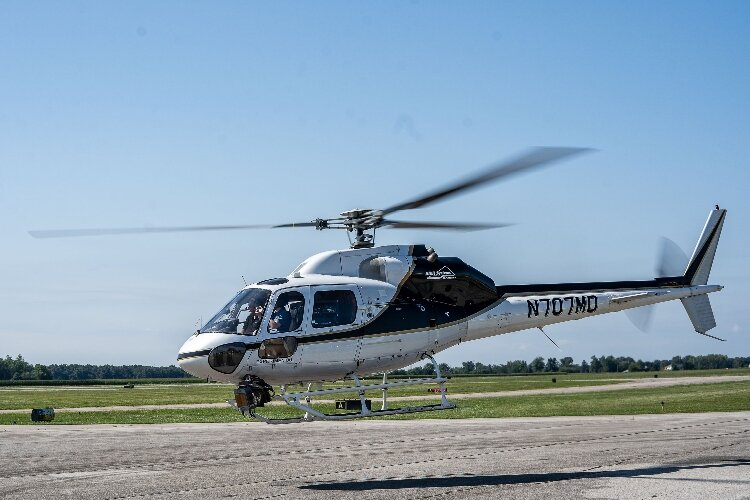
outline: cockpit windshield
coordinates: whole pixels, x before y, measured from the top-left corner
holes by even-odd
[[[230,333],[249,335],[256,335],[271,293],[268,289],[250,288],[241,291],[201,329],[201,333],[211,332]]]

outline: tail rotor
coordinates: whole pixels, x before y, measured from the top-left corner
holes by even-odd
[[[666,277],[681,276],[687,267],[689,259],[683,250],[672,240],[663,236],[660,239],[658,256],[655,271],[657,277]],[[634,326],[643,332],[647,333],[651,331],[654,311],[656,307],[655,305],[649,305],[625,310],[625,314]]]

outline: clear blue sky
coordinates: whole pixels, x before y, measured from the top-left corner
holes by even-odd
[[[536,330],[462,345],[440,355],[440,361],[456,364],[468,359],[496,363],[541,355],[582,359],[609,353],[650,359],[700,353],[750,354],[748,245],[750,126],[750,4],[746,2],[207,2],[3,2],[0,12],[0,355],[21,353],[33,363],[170,364],[199,318],[211,315],[247,280],[286,275],[309,254],[347,245],[343,233],[291,230],[34,240],[26,230],[76,227],[276,223],[330,216],[353,207],[384,207],[535,145],[594,147],[599,152],[409,214],[414,219],[519,222],[511,228],[470,234],[383,230],[379,243],[428,243],[442,254],[459,256],[501,283],[651,278],[659,236],[666,234],[690,254],[710,208],[717,202],[730,210],[710,282],[727,286],[711,298],[719,325],[712,333],[730,340],[723,344],[695,334],[679,302],[658,306],[651,334],[641,333],[619,314],[549,327],[548,332],[563,348],[560,352]]]

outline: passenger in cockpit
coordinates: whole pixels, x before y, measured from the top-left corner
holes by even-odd
[[[274,309],[269,322],[269,331],[279,333],[288,332],[290,329],[292,319],[290,313],[286,310],[287,300],[282,296],[277,301],[274,307]]]

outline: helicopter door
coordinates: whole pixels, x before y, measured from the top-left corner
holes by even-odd
[[[306,375],[311,380],[331,378],[335,379],[344,377],[356,368],[356,356],[359,346],[359,338],[354,334],[349,335],[347,331],[356,329],[362,323],[364,315],[360,290],[356,285],[319,285],[310,287],[305,333],[298,338],[301,343],[298,351],[300,359],[304,358],[304,363],[300,363],[300,369],[297,373],[303,380]]]

